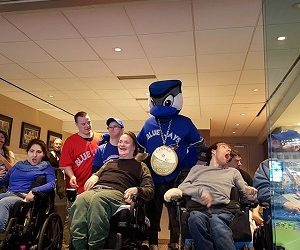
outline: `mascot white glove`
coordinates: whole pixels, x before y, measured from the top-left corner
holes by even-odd
[[[182,191],[178,188],[172,188],[168,190],[164,195],[164,200],[167,202],[169,202],[173,200],[176,200],[182,197]]]

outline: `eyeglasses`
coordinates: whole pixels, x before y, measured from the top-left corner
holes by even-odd
[[[108,126],[108,130],[109,129],[121,128],[121,127],[117,125],[112,125],[114,126]]]

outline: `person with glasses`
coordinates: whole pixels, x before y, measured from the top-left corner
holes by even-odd
[[[93,169],[92,168],[93,173],[97,172],[104,164],[110,160],[115,159],[119,159],[118,147],[117,147],[119,139],[123,133],[124,127],[124,123],[120,119],[111,117],[107,119],[106,123],[109,135],[109,141],[104,144],[100,145],[96,150],[92,165]]]

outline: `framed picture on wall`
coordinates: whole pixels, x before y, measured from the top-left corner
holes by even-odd
[[[53,148],[53,144],[55,140],[55,139],[59,138],[62,139],[62,134],[48,130],[47,135],[47,145],[49,150],[52,150]]]
[[[19,147],[25,149],[28,145],[29,141],[36,138],[36,139],[40,139],[40,136],[41,128],[39,127],[28,123],[22,122],[21,130],[20,143]]]
[[[0,114],[0,130],[5,132],[6,133],[8,137],[8,141],[7,143],[8,147],[10,145],[10,141],[12,128],[13,118]]]

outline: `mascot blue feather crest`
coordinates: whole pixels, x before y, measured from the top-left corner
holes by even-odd
[[[150,113],[156,117],[170,117],[178,114],[182,108],[183,100],[181,88],[182,82],[179,80],[166,80],[162,81],[158,81],[153,83],[149,86],[149,91],[150,95],[149,102]]]

